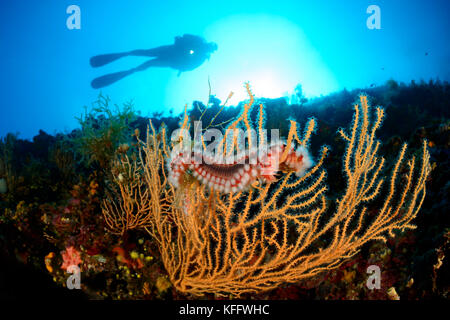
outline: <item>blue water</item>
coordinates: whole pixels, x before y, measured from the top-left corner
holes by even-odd
[[[150,48],[173,43],[174,37],[188,33],[198,35],[218,44],[218,50],[197,69],[177,75],[176,69],[154,68],[135,74],[101,90],[118,104],[132,100],[144,116],[156,111],[181,111],[185,104],[191,105],[194,100],[207,101],[209,78],[212,93],[224,101],[230,91],[236,92],[230,104],[235,104],[246,97],[242,85],[249,80],[256,95],[272,98],[291,94],[296,84],[300,83],[307,97],[321,96],[344,88],[360,88],[382,84],[390,78],[400,81],[439,79],[450,80],[449,18],[450,4],[449,0],[417,1],[364,1],[321,0],[311,1],[290,0],[266,1],[260,0],[196,1],[93,0],[66,1],[62,0],[6,1],[0,3],[0,137],[9,132],[19,132],[21,138],[32,138],[41,128],[49,133],[69,131],[78,126],[74,117],[83,112],[83,106],[91,104],[100,92],[89,85],[93,78],[106,74],[131,68],[145,61],[143,57],[128,57],[95,70],[89,64],[90,57],[100,54]],[[68,29],[66,22],[70,15],[65,11],[71,4],[80,7],[80,29]],[[369,5],[377,5],[380,9],[380,29],[368,29],[366,22],[370,15],[366,11]]]

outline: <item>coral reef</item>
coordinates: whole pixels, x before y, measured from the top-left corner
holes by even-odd
[[[212,95],[206,104],[197,101],[178,117],[156,113],[150,119],[134,114],[131,105],[115,106],[104,96],[80,122],[81,128],[67,134],[49,135],[42,131],[30,142],[13,133],[0,140],[0,179],[6,183],[6,192],[0,192],[0,281],[4,286],[1,297],[35,297],[114,299],[198,299],[217,299],[237,297],[252,299],[415,299],[448,298],[449,202],[449,83],[436,81],[405,84],[391,80],[383,86],[365,89],[372,105],[383,105],[387,117],[375,131],[379,117],[384,115],[382,110],[369,108],[365,99],[359,101],[356,109],[350,106],[361,90],[346,91],[289,105],[284,99],[254,99],[252,105],[226,106]],[[209,179],[197,178],[187,164],[174,159],[172,151],[179,141],[167,142],[179,125],[180,117],[193,135],[197,119],[223,133],[235,123],[237,129],[246,129],[245,117],[255,133],[252,144],[259,144],[259,128],[278,128],[285,139],[274,145],[276,154],[293,156],[293,163],[305,165],[304,172],[276,160],[271,175],[264,177],[259,173],[239,190],[219,190],[215,184],[210,186],[211,176],[224,168],[213,161],[203,168],[211,174]],[[61,267],[70,255],[81,270],[81,290],[64,289],[71,271]],[[380,289],[371,290],[366,285],[370,265],[380,266],[382,277]],[[176,184],[169,183],[171,162],[180,169]],[[247,137],[244,145],[228,143],[229,150],[249,146]],[[231,163],[231,172],[238,175],[240,168]],[[316,160],[311,163],[303,163],[306,155]],[[308,119],[302,134],[297,128]],[[379,193],[370,200],[370,190]],[[385,142],[378,145],[375,135]],[[304,158],[294,152],[302,150]]]

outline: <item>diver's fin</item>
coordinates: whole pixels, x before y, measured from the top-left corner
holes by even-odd
[[[105,65],[114,61],[118,59],[130,55],[127,53],[115,53],[111,54],[104,54],[95,56],[90,59],[90,65],[93,67],[99,67]]]
[[[132,70],[126,70],[128,71],[124,71],[108,74],[94,79],[91,83],[92,88],[96,89],[105,87],[110,85],[116,82],[133,73],[135,72]]]
[[[91,86],[95,89],[105,87],[124,78],[125,77],[132,74],[136,72],[143,71],[150,67],[166,67],[167,62],[157,59],[153,59],[139,65],[138,67],[127,70],[109,74],[96,78],[91,82]]]

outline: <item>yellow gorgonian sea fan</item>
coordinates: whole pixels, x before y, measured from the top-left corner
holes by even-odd
[[[128,220],[133,227],[142,225],[158,243],[162,259],[171,281],[177,290],[195,295],[208,293],[239,296],[245,293],[255,293],[274,288],[283,283],[294,283],[334,268],[353,255],[367,242],[373,240],[386,240],[394,231],[414,228],[412,221],[419,211],[425,196],[425,183],[430,172],[429,154],[424,140],[421,161],[413,157],[405,161],[407,145],[404,144],[390,174],[385,176],[385,160],[377,154],[381,144],[375,137],[384,116],[383,108],[376,108],[373,124],[369,119],[370,110],[366,96],[362,95],[355,109],[353,122],[347,133],[340,129],[339,134],[347,143],[343,163],[343,169],[347,183],[332,210],[328,208],[326,174],[323,163],[329,149],[323,147],[317,161],[300,174],[293,170],[282,170],[283,174],[276,181],[255,179],[247,189],[215,188],[194,177],[189,167],[176,176],[178,183],[170,183],[167,163],[171,158],[172,145],[166,144],[166,133],[163,127],[158,134],[150,122],[146,141],[139,141],[141,151],[132,165],[127,158],[123,165],[140,173],[137,178],[115,179],[122,193],[112,199],[108,199],[103,211],[110,227],[123,234]],[[277,164],[283,164],[294,149],[306,146],[316,124],[312,119],[306,126],[303,136],[299,136],[296,122],[291,121],[288,137],[279,155]],[[250,112],[254,99],[247,84],[247,90],[251,98],[240,115],[229,127],[242,126],[250,131]],[[223,144],[229,144],[224,150],[238,151],[240,145],[224,138]],[[258,140],[262,141],[262,121],[257,124]],[[186,112],[181,126],[189,127],[189,120]],[[264,111],[261,105],[258,112],[262,115]],[[374,199],[380,204],[374,208]]]

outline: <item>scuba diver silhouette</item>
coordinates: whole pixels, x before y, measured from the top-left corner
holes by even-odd
[[[101,88],[107,86],[136,72],[145,70],[150,67],[166,67],[178,70],[178,76],[185,71],[190,71],[200,66],[207,59],[209,60],[211,53],[217,50],[217,44],[213,42],[207,42],[201,37],[184,33],[183,37],[177,36],[173,45],[167,45],[145,50],[135,50],[127,52],[98,55],[91,58],[90,63],[92,67],[99,67],[107,64],[127,56],[145,56],[154,58],[134,68],[127,70],[109,74],[96,78],[91,82],[91,86],[95,89]]]

